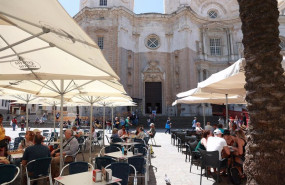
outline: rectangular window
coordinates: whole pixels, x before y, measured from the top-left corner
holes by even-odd
[[[107,6],[107,0],[100,0],[100,6]]]
[[[98,37],[98,45],[100,49],[103,49],[104,47],[104,37]]]
[[[210,39],[210,52],[212,56],[220,56],[221,54],[221,39],[219,38],[214,38]]]

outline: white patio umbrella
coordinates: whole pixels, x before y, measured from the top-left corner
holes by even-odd
[[[129,106],[133,105],[132,99],[128,96],[124,96],[126,97],[108,97],[97,102],[96,103],[94,106],[103,107],[103,147],[105,144],[104,140],[105,138],[105,108],[107,107],[111,107],[117,105],[124,105],[126,106],[131,105]]]
[[[118,79],[118,77],[106,61],[102,53],[98,47],[93,41],[75,22],[65,11],[61,6],[57,0],[27,0],[23,1],[11,0],[0,0],[0,80],[8,80],[9,84],[1,84],[5,86],[9,85],[18,87],[12,87],[33,94],[35,87],[42,86],[43,89],[58,93],[61,97],[61,112],[63,111],[62,107],[63,103],[63,95],[75,89],[73,85],[77,85],[77,89],[96,80],[101,80]],[[23,84],[25,80],[29,80],[29,86],[18,85]],[[62,128],[63,116],[61,113],[61,136],[62,134]],[[63,163],[61,159],[60,170]],[[61,140],[61,152],[62,150],[62,138]],[[62,151],[60,157],[62,158]]]
[[[220,104],[226,104],[226,108],[227,106],[227,104],[244,104],[246,103],[244,97],[235,95],[237,96],[231,96],[226,99],[227,98],[221,97],[219,98],[218,96],[214,98],[205,98],[201,97],[189,96],[183,98],[177,99],[174,103],[173,101],[172,106],[174,106],[178,104],[195,104],[202,103],[203,109],[203,123],[205,127],[205,103]]]
[[[84,93],[73,96],[71,99],[72,102],[83,103],[85,103],[89,105],[90,107],[90,137],[89,135],[90,142],[91,143],[92,136],[91,129],[92,131],[93,115],[93,106],[102,106],[101,104],[102,102],[107,103],[115,102],[120,100],[122,102],[130,101],[130,97],[129,97],[122,93],[107,93],[101,94],[103,93],[97,93],[87,92],[88,93]],[[90,143],[89,157],[89,162],[91,162],[91,145]],[[105,118],[105,106],[104,108],[103,115],[103,119]],[[103,131],[104,129],[104,124],[105,126],[104,119],[103,121]],[[104,144],[104,134],[103,136],[103,146]],[[125,93],[124,89],[119,89],[121,90]]]

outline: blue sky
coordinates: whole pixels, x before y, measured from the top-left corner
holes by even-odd
[[[141,13],[155,12],[159,13],[163,13],[163,0],[135,0],[135,8],[134,12],[138,14]],[[68,13],[72,16],[74,16],[79,10],[79,0],[59,0],[59,1]]]

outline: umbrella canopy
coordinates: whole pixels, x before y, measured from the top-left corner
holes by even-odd
[[[188,96],[180,99],[178,99],[174,102],[173,102],[172,106],[175,106],[177,104],[193,104],[204,103],[221,104],[226,104],[226,100],[224,95],[222,98],[206,98],[198,97]],[[240,96],[230,96],[232,97],[228,97],[228,103],[231,104],[244,104],[246,103],[244,97]]]
[[[205,94],[210,93],[214,94],[212,93],[228,94],[229,96],[236,95],[240,95],[245,96],[246,92],[244,86],[246,84],[244,71],[245,63],[245,59],[241,59],[236,62],[227,68],[221,71],[211,75],[209,78],[202,82],[198,83],[198,86],[196,91],[193,95],[193,96],[202,97],[206,97]],[[285,58],[283,57],[282,65],[285,70]],[[285,75],[285,73],[282,74]]]
[[[98,79],[119,79],[105,59],[101,51],[91,38],[85,33],[65,11],[61,6],[57,0],[43,0],[45,1],[31,0],[20,1],[14,0],[0,0],[0,80],[31,80],[38,79],[42,80],[59,79],[91,79],[85,77],[90,77]]]

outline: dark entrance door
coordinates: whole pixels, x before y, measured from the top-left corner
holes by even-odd
[[[156,110],[157,115],[162,113],[162,83],[160,82],[145,82],[145,111],[147,114],[151,114],[152,112],[152,110]]]

